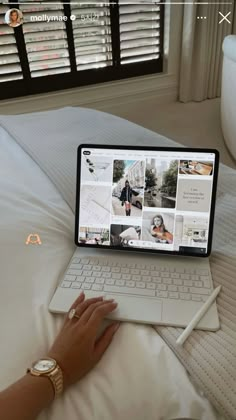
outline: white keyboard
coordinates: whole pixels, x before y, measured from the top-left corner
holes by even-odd
[[[126,262],[122,263],[120,260],[90,257],[91,258],[73,258],[68,268],[64,278],[60,285],[63,288],[68,288],[97,291],[99,296],[100,292],[112,294],[124,294],[157,298],[162,298],[204,302],[212,292],[210,273],[207,269],[195,269],[178,267],[174,268],[157,264],[147,265],[143,264]]]

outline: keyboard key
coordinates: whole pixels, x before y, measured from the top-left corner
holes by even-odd
[[[189,288],[185,286],[178,286],[178,291],[182,293],[188,293],[189,292]]]
[[[203,285],[201,281],[194,281],[194,287],[202,287]]]
[[[121,273],[125,274],[129,274],[129,272],[130,272],[128,268],[121,268]]]
[[[170,276],[171,275],[167,272],[162,272],[161,275],[162,278],[169,278]]]
[[[179,296],[181,300],[191,300],[192,297],[191,294],[187,293],[179,293]]]
[[[184,284],[185,286],[189,286],[189,287],[193,286],[193,281],[191,280],[184,280]]]
[[[181,279],[173,279],[173,284],[176,285],[183,285],[183,280]]]
[[[86,277],[86,283],[94,283],[95,279],[94,277]]]
[[[164,284],[166,284],[171,285],[172,283],[172,279],[168,278],[164,278],[162,282]]]
[[[105,284],[112,285],[116,284],[115,283],[115,280],[113,279],[105,279]]]
[[[195,294],[210,295],[210,291],[209,289],[199,288],[190,287],[189,290],[190,293]]]
[[[91,289],[95,291],[102,291],[103,289],[103,285],[99,284],[93,284]]]
[[[141,270],[145,270],[146,269],[146,265],[144,264],[136,264],[136,267]]]
[[[141,272],[137,269],[132,269],[130,270],[131,274],[136,275],[137,275]]]
[[[132,275],[132,280],[137,281],[141,281],[141,279],[142,279],[140,275]]]
[[[153,277],[160,276],[160,271],[159,273],[160,269],[159,271],[154,270],[156,271],[150,271],[150,276]]]
[[[190,279],[190,275],[188,274],[180,274],[181,279],[185,280],[189,280]]]
[[[210,284],[210,280],[208,276],[201,276],[200,278],[203,283],[203,284],[205,288],[209,288],[211,287]]]
[[[196,271],[196,275],[197,274],[201,276],[209,276],[209,271],[206,269],[197,269]]]
[[[112,273],[120,273],[121,270],[120,267],[113,267],[111,270]]]
[[[70,270],[70,268],[67,272],[67,275],[75,275],[75,276],[83,274],[82,273],[82,271],[80,270],[74,270],[76,269]]]
[[[129,280],[125,282],[125,285],[128,287],[135,287],[135,282],[130,280]]]
[[[185,269],[185,273],[193,275],[194,273],[195,275],[195,270],[193,269]]]
[[[124,286],[125,285],[125,281],[123,280],[116,280],[115,284],[118,286]]]
[[[102,275],[102,273],[98,271],[93,271],[92,273],[92,277],[93,276],[97,278],[100,278]]]
[[[72,284],[71,288],[73,288],[77,289],[81,288],[81,283],[75,282],[73,283]]]
[[[110,272],[110,267],[108,266],[104,266],[100,269],[104,272]]]
[[[76,282],[83,282],[85,279],[85,277],[83,276],[77,276],[76,278]]]
[[[171,278],[176,279],[180,278],[180,275],[177,273],[171,273],[170,276]]]
[[[64,288],[70,288],[70,287],[72,283],[67,281],[63,281],[60,286]]]
[[[167,290],[167,286],[163,284],[157,284],[156,287],[158,290],[162,290],[163,291]]]
[[[200,276],[200,280],[204,282],[206,281],[209,282],[209,277],[207,276]]]
[[[73,264],[73,262],[70,266],[70,269],[74,269],[78,270],[82,269],[82,265],[80,264]]]
[[[82,283],[81,288],[81,289],[86,290],[92,289],[91,288],[92,285],[88,283]]]
[[[81,258],[83,259],[80,259],[81,264],[85,265],[88,264],[89,264],[90,260],[86,258]]]
[[[192,275],[191,278],[191,280],[196,281],[200,280],[199,279],[199,275]]]
[[[148,296],[155,297],[155,291],[147,289],[136,288],[128,287],[123,287],[121,288],[117,286],[111,286],[105,285],[104,288],[104,292],[111,293],[121,293],[122,290],[122,294],[131,294],[143,296]]]
[[[111,278],[111,273],[109,272],[103,272],[102,275],[103,278]]]
[[[97,265],[96,265],[92,267],[92,270],[98,272],[102,271],[101,270],[101,266]]]
[[[123,274],[122,277],[122,279],[127,280],[131,280],[131,275],[129,274]]]
[[[168,271],[169,273],[174,272],[175,272],[175,268],[167,266],[165,268],[164,266],[164,271]]]
[[[146,282],[146,287],[147,289],[151,289],[155,290],[156,288],[156,284],[154,283],[148,282],[147,284]]]
[[[97,278],[96,280],[95,278],[95,283],[98,284],[104,284],[105,280],[104,278]]]
[[[141,270],[140,274],[144,276],[150,276],[150,272],[147,270]]]
[[[168,292],[166,291],[156,291],[156,295],[157,297],[166,298],[168,297]]]
[[[83,266],[83,270],[92,270],[93,268],[93,266],[89,264]]]
[[[195,294],[195,296],[193,293],[192,298],[192,300],[195,301],[202,301],[202,296],[200,295]]]
[[[161,283],[161,278],[159,277],[151,277],[151,281],[157,283]]]
[[[168,287],[168,291],[175,292],[177,292],[178,289],[176,285],[169,285]]]
[[[121,279],[121,273],[112,273],[111,277],[114,279]]]
[[[136,281],[136,287],[139,288],[145,288],[145,283],[143,282],[138,281],[137,283]]]
[[[130,269],[136,269],[136,264],[134,263],[129,263],[128,266]],[[135,274],[134,272],[133,274]],[[139,271],[139,270],[138,269],[138,271]]]
[[[83,275],[86,277],[91,277],[92,275],[92,271],[91,270],[87,271],[84,271],[83,269]]]
[[[76,264],[80,262],[82,260],[79,258],[73,258],[72,261],[72,263],[76,263]]]
[[[172,299],[178,299],[179,297],[179,293],[177,292],[173,292],[175,291],[171,292],[171,290],[168,294],[168,297]]]
[[[76,280],[76,276],[68,275],[67,274],[64,278],[64,281],[69,281],[74,282]]]

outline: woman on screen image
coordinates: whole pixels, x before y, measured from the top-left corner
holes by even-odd
[[[17,9],[11,9],[8,15],[8,25],[12,27],[16,27],[21,25],[23,22],[23,17],[21,12]]]
[[[172,244],[173,242],[173,235],[166,229],[163,218],[161,215],[156,215],[153,219],[153,223],[151,226],[151,234],[156,238],[156,242]]]
[[[128,180],[125,181],[125,186],[122,190],[120,198],[121,203],[122,207],[123,205],[125,206],[125,210],[126,216],[130,216],[131,214],[131,208],[132,194],[132,190],[131,188]]]

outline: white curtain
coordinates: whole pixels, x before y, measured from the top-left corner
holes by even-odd
[[[214,98],[219,97],[221,92],[222,51],[222,45],[224,37],[234,32],[236,24],[233,20],[236,7],[233,1],[232,5],[228,4],[210,4],[186,4],[183,8],[183,25],[182,46],[179,95],[179,100],[183,102],[194,101],[201,101]],[[231,22],[231,25],[224,20],[220,25],[219,22],[221,18],[219,11],[225,15],[229,12],[232,12],[228,18]],[[197,19],[202,16],[207,19]]]

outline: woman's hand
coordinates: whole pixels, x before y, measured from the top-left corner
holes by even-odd
[[[53,358],[57,361],[63,372],[65,388],[74,383],[80,379],[91,370],[100,359],[112,340],[114,334],[119,327],[119,323],[114,323],[107,328],[99,339],[97,339],[98,332],[104,318],[118,306],[116,302],[109,300],[105,300],[101,297],[85,300],[85,294],[82,292],[70,309],[75,309],[77,314],[80,318],[73,317],[70,321],[67,313],[65,322],[62,328],[48,354],[49,357]]]

